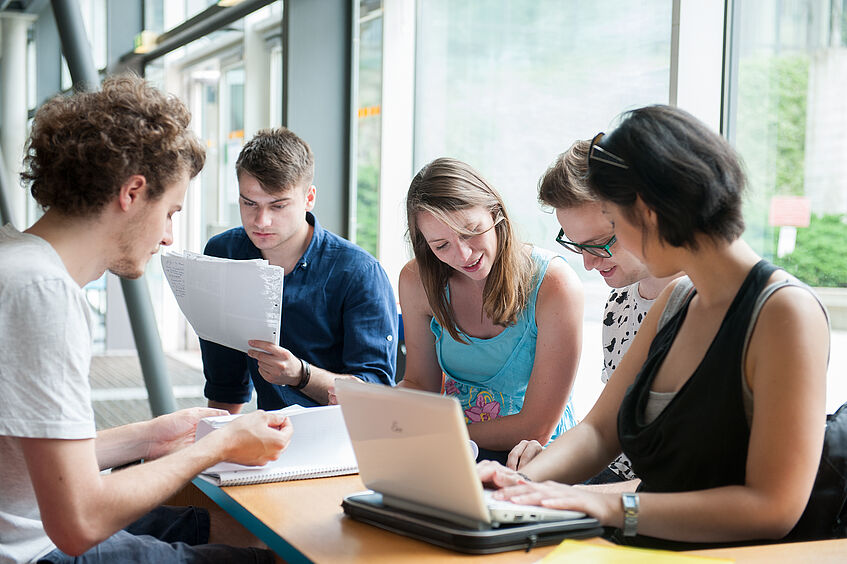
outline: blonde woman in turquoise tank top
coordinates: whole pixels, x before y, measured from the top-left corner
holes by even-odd
[[[569,399],[581,351],[583,300],[580,281],[562,258],[519,242],[499,194],[470,166],[454,159],[440,158],[425,166],[412,181],[407,197],[409,233],[415,256],[401,271],[399,288],[407,351],[406,370],[401,386],[453,395],[461,402],[472,439],[479,445],[481,455],[499,459],[521,440],[534,439],[544,444],[576,424]]]

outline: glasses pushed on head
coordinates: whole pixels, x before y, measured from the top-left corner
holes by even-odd
[[[629,169],[629,166],[625,160],[602,147],[600,143],[606,133],[600,132],[592,138],[588,153],[588,160],[589,168],[593,161],[603,163],[623,169]]]
[[[566,239],[563,229],[560,229],[559,233],[556,238],[556,242],[572,252],[579,254],[587,253],[602,258],[612,258],[611,247],[616,243],[616,236],[612,235],[609,240],[602,244],[583,244],[574,242]]]

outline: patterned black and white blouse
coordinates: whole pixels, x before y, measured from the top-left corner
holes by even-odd
[[[646,314],[655,300],[649,300],[640,296],[637,282],[629,286],[612,290],[605,306],[602,332],[604,363],[601,375],[601,381],[605,384],[618,365],[622,357],[628,349]],[[630,460],[622,453],[615,461],[610,464],[609,469],[624,480],[631,480],[637,477],[632,470]]]
[[[647,312],[655,301],[642,298],[638,290],[638,282],[629,286],[612,290],[605,306],[602,331],[604,364],[600,379],[605,384],[628,349]]]

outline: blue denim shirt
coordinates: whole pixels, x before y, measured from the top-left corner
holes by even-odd
[[[313,214],[307,211],[307,221],[315,227],[311,242],[293,270],[284,275],[282,327],[279,345],[315,366],[340,374],[351,374],[365,381],[393,385],[398,337],[398,318],[394,294],[387,275],[376,259],[359,247],[321,227]],[[224,403],[247,403],[255,386],[260,410],[279,409],[288,405],[314,406],[319,404],[293,387],[271,384],[260,376],[256,360],[239,351],[200,339],[206,381],[205,395],[208,399]],[[253,245],[242,226],[211,237],[203,253],[212,256],[233,259],[262,259],[260,250]]]

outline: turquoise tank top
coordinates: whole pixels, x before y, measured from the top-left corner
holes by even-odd
[[[488,339],[477,338],[461,333],[471,344],[455,341],[433,316],[430,327],[436,339],[436,352],[439,364],[445,376],[445,394],[456,397],[462,406],[467,423],[486,421],[521,412],[534,361],[538,330],[535,318],[537,295],[550,261],[559,255],[533,247],[531,255],[536,267],[533,277],[534,286],[527,307],[518,317],[517,322],[496,336]],[[555,431],[551,437],[551,441],[576,424],[572,403],[570,397]]]

